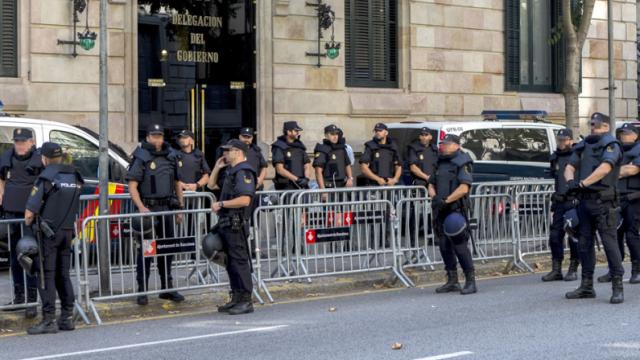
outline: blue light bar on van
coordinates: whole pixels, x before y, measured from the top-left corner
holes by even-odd
[[[523,110],[519,111],[501,110],[484,110],[481,114],[484,120],[531,120],[544,121],[548,115],[547,111],[541,110]]]

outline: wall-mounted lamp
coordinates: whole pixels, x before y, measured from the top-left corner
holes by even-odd
[[[340,43],[334,41],[334,31],[335,13],[330,6],[322,2],[322,0],[318,0],[318,3],[306,3],[307,6],[312,6],[317,9],[318,25],[318,29],[317,52],[306,52],[306,56],[313,56],[317,57],[317,67],[321,67],[320,57],[327,57],[330,59],[336,59],[339,55],[340,47]],[[331,40],[325,44],[326,53],[321,53],[321,40],[323,37],[322,31],[328,29],[331,28]]]
[[[73,45],[73,51],[71,55],[75,58],[78,54],[76,48],[77,44],[83,49],[87,51],[91,50],[95,46],[95,42],[97,38],[97,34],[89,30],[89,12],[87,0],[71,0],[73,4],[73,26],[74,40],[72,41],[58,39],[57,45],[67,45],[69,44]],[[77,32],[77,23],[80,23],[79,15],[85,11],[86,21],[86,25],[83,32]]]

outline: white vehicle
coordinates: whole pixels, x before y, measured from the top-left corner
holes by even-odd
[[[497,120],[489,115],[487,120],[483,121],[457,122],[434,122],[428,121],[420,122],[414,121],[388,124],[390,135],[397,143],[404,155],[407,145],[417,139],[420,128],[427,126],[433,131],[433,137],[439,142],[445,135],[450,133],[460,136],[462,150],[468,153],[474,161],[473,174],[474,180],[479,182],[488,181],[515,180],[530,178],[544,178],[549,176],[546,171],[549,167],[549,159],[556,147],[555,134],[565,127],[542,121],[531,112],[510,112],[512,118],[530,118],[535,121],[521,120]],[[545,112],[534,112],[540,115]]]
[[[70,155],[74,164],[85,180],[85,185],[83,189],[83,194],[93,193],[98,185],[99,143],[98,136],[92,131],[82,127],[69,125],[63,123],[44,120],[0,115],[0,154],[13,145],[13,130],[17,128],[27,128],[32,129],[37,148],[45,142],[50,141],[60,144],[64,152]],[[125,151],[115,144],[109,143],[110,182],[123,183],[129,163],[129,158]]]

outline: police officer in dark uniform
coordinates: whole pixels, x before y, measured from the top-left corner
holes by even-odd
[[[184,207],[182,187],[180,185],[178,174],[178,160],[175,152],[164,139],[164,130],[162,126],[155,124],[148,128],[146,138],[134,152],[133,157],[126,179],[127,179],[132,200],[140,213],[176,210]],[[137,275],[138,291],[143,292],[147,290],[148,281],[150,270],[151,258],[143,258],[142,251],[142,246],[139,247],[137,257]],[[157,266],[161,276],[161,289],[169,289],[173,287],[171,271],[173,255],[157,256]],[[162,216],[156,227],[155,234],[160,238],[172,238],[174,234],[173,216]],[[185,298],[176,291],[161,293],[158,297],[176,302],[182,302]],[[137,298],[138,305],[148,305],[148,296],[142,295]],[[181,215],[176,215],[176,222],[181,221]]]
[[[23,219],[26,205],[27,199],[35,181],[42,171],[43,167],[41,156],[36,150],[32,130],[25,128],[18,128],[13,131],[14,146],[3,153],[0,157],[0,199],[5,219]],[[25,284],[22,268],[17,260],[16,244],[22,235],[30,235],[32,230],[28,227],[22,227],[17,224],[10,227],[10,260],[11,274],[14,287],[14,300],[7,305],[15,305],[27,302],[32,303],[37,302],[37,285],[36,277],[27,275]],[[37,316],[37,307],[27,307],[25,313],[25,318],[33,318]]]
[[[272,145],[272,162],[276,171],[274,182],[276,190],[303,189],[307,189],[309,185],[311,170],[311,162],[306,152],[306,148],[300,140],[300,133],[303,129],[299,127],[296,121],[286,121],[283,126],[283,135],[279,137]]]
[[[374,128],[374,135],[373,139],[365,143],[365,149],[363,154],[360,159],[360,165],[361,171],[367,180],[367,185],[390,186],[396,185],[400,180],[402,169],[399,152],[395,142],[388,135],[388,129],[386,125],[382,123],[377,123]]]
[[[431,131],[427,126],[420,129],[419,138],[415,141],[408,145],[407,154],[414,185],[427,186],[430,176],[433,175],[438,157],[438,150],[436,145],[432,143],[433,138]]]
[[[345,144],[340,142],[339,129],[334,124],[324,127],[325,137],[322,143],[317,144],[314,150],[314,157],[313,166],[316,171],[316,178],[320,188],[330,188],[353,187],[353,180],[351,164],[347,153]]]
[[[73,320],[74,298],[74,293],[69,274],[71,262],[71,244],[74,233],[74,224],[79,208],[79,198],[84,181],[79,173],[72,165],[62,164],[62,149],[58,144],[47,142],[42,145],[41,152],[45,167],[35,183],[27,201],[25,216],[25,224],[29,226],[35,223],[35,229],[41,242],[41,253],[44,278],[44,288],[39,288],[42,301],[42,309],[43,319],[39,324],[29,328],[27,332],[32,335],[39,334],[55,333],[59,330],[71,331],[75,329]],[[56,309],[56,290],[60,299],[61,307],[61,314],[56,323],[55,317]]]
[[[434,229],[447,274],[447,282],[442,286],[436,289],[436,293],[443,293],[457,291],[464,295],[476,293],[475,272],[472,257],[468,244],[469,233],[467,212],[469,208],[468,197],[472,183],[472,160],[469,155],[460,150],[460,138],[453,134],[447,134],[441,142],[442,144],[441,154],[439,154],[434,175],[430,177],[428,191],[432,201]],[[443,227],[451,214],[456,212],[460,213],[466,222],[461,225],[459,233],[455,235],[446,235]],[[456,256],[464,272],[466,281],[464,287],[460,289],[456,265]]]
[[[618,199],[616,188],[618,181],[622,157],[620,145],[610,133],[610,118],[602,113],[594,113],[590,120],[591,134],[575,146],[570,162],[565,169],[565,176],[568,186],[568,193],[575,192],[579,200],[578,213],[579,221],[578,230],[580,262],[582,266],[582,277],[580,287],[574,291],[566,293],[567,299],[595,298],[596,294],[593,285],[593,278],[596,259],[594,245],[596,229],[599,234],[607,257],[609,269],[612,279],[612,294],[610,301],[613,305],[624,302],[622,278],[624,273],[620,251],[617,244],[616,228],[619,216]]]
[[[184,130],[178,134],[178,142],[181,149],[177,152],[178,166],[178,177],[183,191],[197,191],[207,185],[209,178],[210,169],[207,163],[204,155],[199,149],[195,148],[195,137],[192,131]]]
[[[219,217],[217,232],[223,237],[224,251],[227,255],[227,262],[226,269],[229,276],[231,291],[231,300],[226,304],[218,307],[218,311],[234,315],[249,313],[253,312],[252,295],[253,287],[251,273],[251,263],[247,240],[249,233],[249,220],[253,197],[255,193],[256,179],[254,168],[245,160],[249,148],[247,144],[237,139],[233,139],[224,145],[226,159],[228,164],[224,183],[219,201],[213,204],[213,211],[217,213]]]
[[[564,171],[566,166],[569,162],[573,151],[573,135],[571,129],[561,129],[556,136],[558,149],[552,154],[550,161],[551,176],[555,179],[555,192],[552,197],[552,207],[553,217],[550,229],[549,245],[551,250],[552,260],[552,269],[549,273],[542,277],[542,281],[554,281],[559,280],[572,281],[577,280],[577,270],[579,263],[579,259],[577,243],[574,239],[569,239],[570,255],[570,263],[567,273],[563,278],[562,271],[562,264],[564,256],[564,245],[565,239],[564,220],[564,216],[567,211],[576,207],[577,203],[574,194],[567,194],[567,183],[564,176]]]
[[[622,223],[618,229],[618,242],[622,259],[624,259],[624,244],[625,238],[628,247],[632,264],[631,275],[629,283],[634,284],[640,283],[640,169],[640,143],[638,140],[638,131],[635,126],[629,123],[625,123],[617,132],[618,138],[622,144],[623,151],[622,166],[620,172],[620,177],[618,183],[618,190],[620,195],[621,215]],[[604,277],[610,278],[607,273]]]
[[[256,190],[259,191],[263,190],[264,186],[264,180],[266,177],[268,164],[263,154],[261,149],[254,141],[254,129],[247,127],[240,129],[239,139],[248,145],[248,150],[246,153],[246,160],[255,171],[257,175],[256,182]]]

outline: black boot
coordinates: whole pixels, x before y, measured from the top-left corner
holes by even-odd
[[[475,280],[475,274],[474,270],[469,272],[465,273],[465,284],[463,288],[460,292],[463,295],[472,294],[477,292],[477,290]]]
[[[577,271],[579,263],[579,259],[572,259],[571,258],[569,267],[567,272],[563,279],[566,281],[573,281],[577,280]]]
[[[623,285],[623,281],[622,276],[615,276],[613,277],[612,278],[612,295],[610,299],[610,303],[613,304],[619,304],[624,302]]]
[[[67,309],[69,308],[63,308],[61,311],[60,317],[58,318],[57,323],[58,329],[62,331],[70,331],[75,330],[75,327],[73,315],[73,308]]]
[[[6,304],[6,305],[10,306],[11,305],[15,305],[24,304],[25,302],[25,290],[23,285],[15,285],[14,283],[14,297],[12,301]],[[4,310],[9,312],[21,310],[23,308],[14,308],[10,309]]]
[[[185,300],[184,296],[183,296],[176,291],[172,291],[170,292],[160,293],[159,296],[160,299],[169,300],[177,303],[181,302]],[[170,281],[169,284],[168,288],[171,289],[173,288],[172,281]],[[164,283],[163,285],[162,283],[160,288],[165,289]]]
[[[580,287],[573,291],[566,293],[566,299],[570,299],[596,298],[596,294],[593,285],[593,277],[585,277],[583,274],[581,281]]]
[[[38,299],[38,297],[37,299],[38,293],[37,288],[28,288],[27,291],[27,299],[28,303],[36,303]],[[37,306],[30,306],[26,308],[25,313],[25,318],[30,319],[37,317]]]
[[[456,270],[450,270],[452,271],[447,271],[447,282],[443,285],[439,287],[436,289],[436,293],[443,293],[452,292],[456,291],[456,292],[460,291],[460,287],[458,279],[458,275]]]
[[[217,307],[218,312],[227,312],[239,302],[240,302],[241,297],[241,293],[238,291],[233,290],[229,292],[230,298],[229,302],[225,304]]]
[[[252,294],[249,292],[245,292],[240,295],[239,301],[231,308],[226,312],[230,315],[237,315],[251,313],[254,311],[252,299]]]
[[[612,281],[612,279],[609,272],[597,278],[597,281],[600,283],[607,283]]]
[[[136,301],[138,305],[143,306],[149,305],[148,304],[148,296],[144,295],[141,295],[137,297]],[[145,291],[143,286],[139,284],[138,287],[138,292],[141,293],[145,292]]]
[[[42,321],[38,324],[29,328],[26,332],[30,335],[51,334],[58,333],[58,327],[55,321],[55,314],[44,314]]]
[[[544,282],[555,281],[563,280],[562,269],[562,260],[560,259],[552,259],[552,269],[549,273],[542,277],[542,281]]]
[[[632,263],[631,276],[629,280],[630,285],[631,284],[636,284],[640,283],[640,261],[635,259]]]

